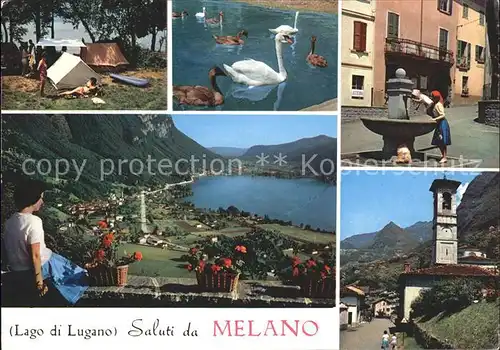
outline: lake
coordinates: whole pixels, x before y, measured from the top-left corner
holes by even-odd
[[[173,85],[198,85],[209,86],[208,72],[214,65],[223,68],[223,64],[232,65],[234,62],[250,58],[265,63],[278,72],[278,67],[275,48],[274,36],[268,29],[284,25],[294,26],[295,12],[224,1],[177,0],[173,2],[173,11],[180,12],[184,9],[190,14],[183,19],[173,19]],[[231,111],[240,110],[253,110],[266,111],[270,110],[295,111],[337,98],[337,61],[338,15],[300,12],[297,25],[298,31],[293,45],[283,44],[284,65],[289,77],[285,82],[277,86],[251,88],[237,84],[233,84],[230,78],[221,76],[217,78],[218,85],[225,96],[225,104],[214,109]],[[246,29],[250,35],[243,46],[225,46],[216,44],[212,35],[235,35],[242,29]],[[317,36],[316,53],[325,57],[330,65],[326,68],[314,68],[305,61],[310,49],[310,40],[312,35]],[[224,12],[223,26],[209,27],[202,21],[195,18],[195,13],[202,12],[202,7],[206,7],[208,18],[218,17],[219,10]],[[189,107],[173,105],[176,110],[195,108]]]
[[[336,217],[336,187],[313,179],[281,179],[269,177],[234,176],[218,176],[214,177],[202,177],[192,185],[193,196],[184,199],[194,203],[196,207],[216,210],[220,207],[226,208],[232,205],[242,210],[263,216],[267,215],[272,219],[279,219],[292,222],[297,225],[308,224],[314,229],[318,227],[330,231],[335,231]]]
[[[75,29],[71,23],[64,23],[61,18],[55,18],[54,22],[55,36],[56,39],[84,39],[87,44],[92,42],[90,38],[85,30],[81,24],[78,29]],[[28,41],[30,39],[35,40],[35,28],[34,23],[31,23],[25,26],[28,31],[26,35],[23,38],[24,41]],[[151,44],[151,34],[142,38],[138,38],[137,42],[141,47],[149,49]],[[156,40],[156,50],[160,49],[159,48],[159,41],[161,36],[167,36],[166,31],[158,33]],[[72,53],[77,51],[72,50],[68,47],[68,51]],[[162,51],[166,49],[165,44],[163,44]],[[50,28],[49,33],[46,37],[50,39]]]

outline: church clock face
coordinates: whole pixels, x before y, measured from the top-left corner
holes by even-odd
[[[453,238],[452,235],[452,230],[449,228],[443,228],[442,231],[442,238],[448,239],[452,239]]]

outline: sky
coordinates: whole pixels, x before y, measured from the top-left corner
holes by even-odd
[[[351,171],[342,173],[341,184],[341,225],[340,229],[341,239],[357,234],[374,232],[378,231],[391,221],[404,228],[410,226],[419,221],[431,221],[433,214],[433,196],[429,189],[434,180],[443,178],[443,172],[383,171],[372,171],[364,172]],[[470,181],[476,177],[479,173],[458,173],[446,172],[446,177],[451,180],[461,181],[462,185],[457,191],[457,200],[460,201]]]
[[[179,130],[205,147],[227,147],[248,148],[255,145],[269,145],[280,144],[295,141],[302,138],[324,135],[332,137],[337,137],[337,116],[289,115],[225,115],[187,115],[173,116],[174,123]]]

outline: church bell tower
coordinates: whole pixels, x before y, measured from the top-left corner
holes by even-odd
[[[457,264],[458,256],[457,223],[457,216],[456,211],[457,207],[456,198],[456,192],[461,183],[460,181],[449,180],[445,177],[442,179],[437,179],[433,181],[430,190],[434,195],[433,208],[434,212],[433,219],[433,235],[432,258],[432,264]]]

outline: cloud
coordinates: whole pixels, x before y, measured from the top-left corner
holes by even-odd
[[[459,187],[458,187],[456,196],[457,198],[457,205],[459,205],[460,204],[464,194],[466,191],[470,183],[469,182],[461,184]]]

